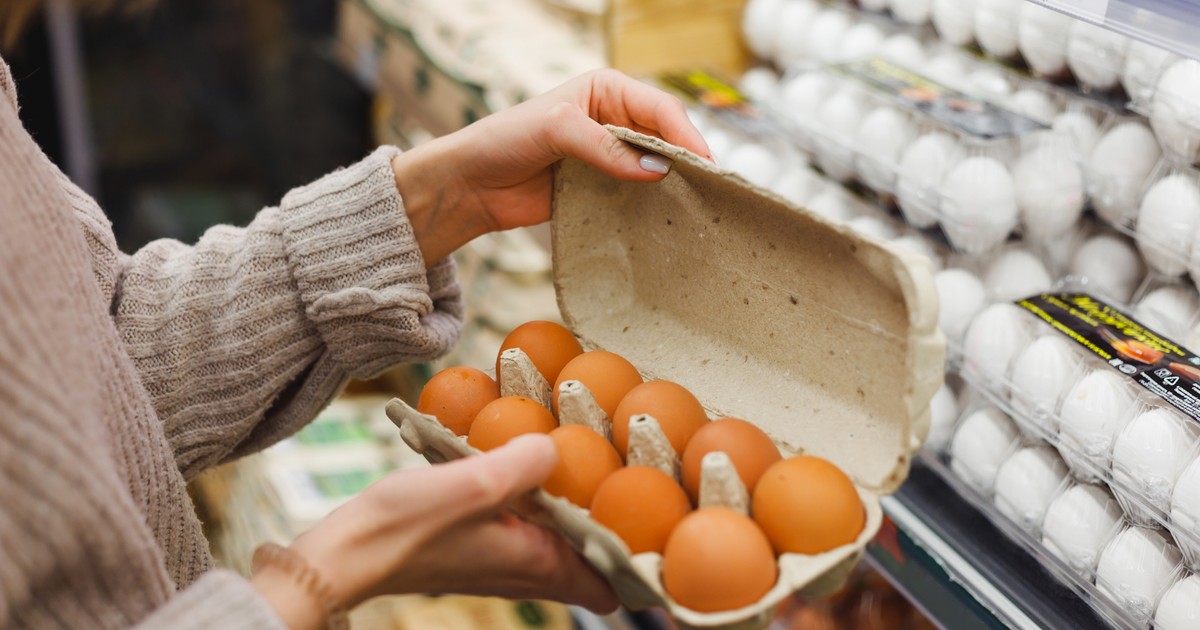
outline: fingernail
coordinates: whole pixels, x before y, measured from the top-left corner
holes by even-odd
[[[644,170],[655,173],[664,174],[669,173],[672,162],[671,160],[663,156],[655,154],[648,154],[640,157],[640,165]]]

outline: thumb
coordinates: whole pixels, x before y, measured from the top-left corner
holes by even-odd
[[[671,160],[658,154],[644,152],[618,138],[576,106],[568,103],[560,103],[551,108],[549,124],[549,137],[554,153],[564,157],[574,157],[617,179],[636,181],[659,181],[670,170]]]
[[[448,525],[485,513],[496,511],[517,497],[534,489],[544,482],[558,462],[558,452],[549,436],[540,433],[519,436],[497,449],[426,469],[429,474],[429,495],[440,507],[432,515],[435,520]]]

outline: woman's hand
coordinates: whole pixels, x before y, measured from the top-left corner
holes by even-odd
[[[515,599],[547,599],[581,605],[600,612],[612,611],[618,604],[606,581],[581,559],[560,536],[516,517],[506,510],[513,500],[540,485],[555,466],[558,456],[551,440],[543,435],[521,436],[504,447],[479,455],[422,469],[399,471],[380,480],[297,539],[291,547],[331,585],[334,599],[349,608],[375,595],[416,593],[454,593],[497,596]],[[295,592],[280,592],[284,576],[255,575],[255,586],[293,628],[308,626],[310,620],[322,624],[320,605],[298,606]]]
[[[424,144],[393,159],[397,184],[427,264],[433,264],[477,236],[487,232],[542,223],[550,218],[552,174],[550,167],[564,157],[577,157],[613,177],[635,181],[657,181],[666,175],[670,162],[658,155],[650,155],[613,137],[602,125],[613,124],[658,137],[711,159],[710,151],[678,98],[614,70],[598,70],[578,77],[545,94],[485,118],[457,132]]]

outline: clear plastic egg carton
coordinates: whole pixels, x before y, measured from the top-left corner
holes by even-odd
[[[1200,578],[1191,577],[1184,555],[1171,536],[1159,529],[1138,526],[1124,514],[1121,502],[1108,486],[1078,480],[1071,475],[1068,464],[1053,445],[1024,431],[1017,417],[968,386],[961,389],[965,403],[941,442],[927,440],[921,460],[940,473],[954,489],[984,514],[1009,538],[1016,542],[1095,609],[1113,628],[1183,628],[1195,626],[1178,623],[1200,619],[1200,599],[1188,596],[1200,593]]]
[[[934,39],[930,28],[898,23],[884,15],[859,10],[848,4],[833,4],[816,0],[750,0],[743,11],[741,27],[745,41],[757,58],[784,69],[820,63],[836,63],[879,56],[908,67],[918,67],[924,59],[924,48]]]
[[[1056,243],[1042,244],[1030,241],[1010,242],[982,256],[959,254],[947,256],[943,269],[935,273],[935,286],[939,294],[939,325],[947,339],[947,352],[952,364],[961,358],[963,339],[968,326],[983,309],[995,303],[1010,303],[1029,296],[1067,286],[1122,304],[1128,303],[1147,282],[1140,258],[1131,239],[1094,221],[1088,220]]]
[[[997,247],[1018,232],[1042,240],[1053,240],[1076,226],[1086,202],[1073,135],[984,99],[944,85],[880,59],[795,71],[785,76],[771,105],[776,118],[785,120],[798,146],[811,154],[813,162],[834,180],[860,183],[897,208],[908,223],[922,229],[939,227],[954,250],[978,255]],[[1066,104],[1052,101],[1059,96],[1046,91],[1051,111],[1058,112]]]
[[[1162,530],[1181,548],[1186,566],[1200,569],[1200,423],[1196,421],[1195,391],[1189,384],[1200,381],[1195,355],[1152,330],[1121,334],[1123,315],[1082,301],[1064,300],[1062,310],[1075,309],[1085,314],[1079,321],[1100,321],[1092,331],[1073,327],[1073,335],[1107,352],[1092,352],[1037,317],[1032,310],[1002,301],[989,305],[972,320],[963,341],[958,373],[982,398],[984,406],[997,409],[1013,421],[1019,436],[1005,443],[1044,442],[1055,449],[1076,482],[1102,485],[1112,492],[1129,525]],[[985,466],[966,477],[980,492],[989,493],[986,462],[998,460],[965,450],[958,452],[965,468]],[[1131,373],[1165,391],[1173,391],[1186,409],[1192,403],[1191,416],[1130,377]],[[1163,309],[1144,300],[1160,287],[1147,292],[1133,313],[1161,314]],[[956,452],[957,429],[949,450]]]
[[[1135,239],[1146,264],[1152,272],[1172,279],[1190,275],[1194,283],[1200,276],[1200,171],[1159,153],[1144,123],[1130,121],[1117,124],[1100,143],[1117,134],[1124,134],[1122,158],[1128,168],[1120,168],[1126,178],[1115,177],[1110,164],[1108,172],[1098,172],[1096,154],[1105,148],[1098,143],[1089,167],[1088,184],[1095,213],[1106,222]]]

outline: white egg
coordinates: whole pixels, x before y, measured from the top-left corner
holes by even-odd
[[[931,20],[938,35],[941,39],[953,45],[962,46],[971,42],[974,38],[974,18],[975,0],[933,0],[931,8]]]
[[[983,309],[972,321],[967,329],[963,346],[963,358],[965,367],[984,379],[995,392],[1007,392],[1010,367],[1014,360],[1033,339],[1032,314],[1013,304],[1001,302],[992,304]]]
[[[1070,274],[1082,278],[1089,287],[1094,287],[1098,297],[1114,300],[1119,304],[1127,304],[1141,280],[1144,272],[1141,258],[1133,247],[1126,240],[1111,234],[1099,234],[1088,239],[1074,252],[1069,266]]]
[[[951,343],[960,341],[971,322],[985,306],[987,295],[983,284],[974,274],[967,270],[959,268],[949,268],[935,273],[934,280],[939,302],[938,325]]]
[[[850,196],[838,186],[829,186],[822,192],[813,197],[807,202],[805,207],[814,213],[836,223],[845,223],[857,216],[857,208]]]
[[[859,0],[858,4],[861,9],[872,12],[882,12],[887,10],[891,0]]]
[[[1018,412],[1035,421],[1053,435],[1057,430],[1057,410],[1059,401],[1083,374],[1083,366],[1079,347],[1058,332],[1041,335],[1018,355],[1012,367],[1012,404]]]
[[[982,65],[968,73],[964,80],[963,88],[966,92],[994,101],[1002,101],[1013,92],[1012,81],[999,68],[988,65]]]
[[[829,177],[839,181],[848,181],[854,177],[855,145],[855,136],[868,110],[869,104],[856,89],[841,89],[828,99],[822,106],[818,114],[818,119],[822,127],[822,133],[816,137],[816,162]]]
[[[745,5],[742,15],[742,32],[748,47],[759,59],[772,59],[775,54],[774,46],[776,39],[776,26],[779,22],[779,16],[784,4],[784,0],[749,0]]]
[[[1025,2],[1019,11],[1018,34],[1018,49],[1035,75],[1043,77],[1056,77],[1066,73],[1066,54],[1070,25],[1074,18],[1065,14],[1031,2]]]
[[[912,69],[919,68],[925,57],[924,46],[914,37],[906,33],[899,33],[886,38],[880,45],[877,53],[879,57],[899,66]]]
[[[1013,449],[1017,441],[1017,428],[1002,411],[993,407],[986,407],[969,414],[955,432],[950,445],[950,466],[954,473],[962,480],[983,494],[990,496],[998,469]]]
[[[1062,401],[1059,416],[1059,429],[1060,453],[1078,478],[1085,480],[1098,480],[1109,471],[1113,441],[1130,419],[1135,400],[1127,378],[1106,365],[1087,373]]]
[[[930,57],[920,69],[924,75],[943,85],[954,88],[958,88],[966,82],[967,65],[958,52],[943,52]]]
[[[1039,529],[1047,509],[1066,481],[1068,472],[1067,468],[1053,448],[1045,445],[1020,448],[1001,464],[996,474],[994,503],[1000,512],[1009,518],[1024,530],[1032,532]]]
[[[1013,177],[1021,222],[1029,236],[1042,242],[1063,236],[1078,223],[1083,211],[1086,199],[1083,172],[1074,156],[1073,145],[1068,142],[1051,142],[1041,143],[1022,155],[1013,166]]]
[[[995,301],[1011,302],[1027,298],[1049,290],[1054,285],[1050,274],[1040,259],[1025,249],[1013,248],[1000,253],[989,263],[983,276],[984,284]]]
[[[836,61],[840,48],[840,44],[853,22],[847,14],[839,10],[830,8],[822,11],[812,20],[807,31],[809,58],[814,58],[827,63]]]
[[[877,26],[869,22],[859,22],[848,29],[841,42],[841,46],[836,58],[841,61],[849,61],[863,59],[874,56],[883,42],[884,32]]]
[[[1024,88],[1015,92],[1007,101],[1009,108],[1016,112],[1049,126],[1059,113],[1057,106],[1047,93],[1041,90],[1030,88]]]
[[[1185,58],[1170,65],[1158,79],[1150,117],[1152,128],[1166,152],[1190,163],[1200,162],[1200,61]]]
[[[938,221],[941,186],[950,167],[959,159],[961,148],[953,137],[943,132],[930,132],[919,137],[903,150],[900,159],[897,186],[897,201],[903,215],[910,224],[922,228],[930,227]]]
[[[1074,140],[1078,155],[1088,156],[1094,146],[1099,135],[1099,128],[1094,118],[1081,111],[1068,111],[1058,115],[1054,120],[1051,128],[1056,132],[1069,134]]]
[[[1193,458],[1176,480],[1171,496],[1170,511],[1170,520],[1176,531],[1183,531],[1185,535],[1176,535],[1177,542],[1193,566],[1200,564],[1200,458]]]
[[[809,33],[810,25],[821,9],[817,3],[810,0],[785,0],[770,25],[772,42],[770,49],[772,54],[763,58],[772,59],[781,67],[786,68],[797,62],[812,58],[809,42]]]
[[[901,111],[889,106],[882,106],[874,109],[863,120],[858,130],[856,140],[857,146],[866,148],[859,153],[856,161],[859,176],[863,183],[876,191],[889,192],[893,191],[900,152],[916,138],[918,129],[913,121]]]
[[[942,263],[941,258],[925,238],[917,234],[905,234],[892,239],[892,244],[905,250],[923,256],[929,260],[932,268],[935,273],[942,269]]]
[[[1171,495],[1176,478],[1192,457],[1197,438],[1197,428],[1193,421],[1185,419],[1178,411],[1164,407],[1156,407],[1139,414],[1128,424],[1115,440],[1112,457],[1112,469],[1115,493],[1121,499],[1127,516],[1137,524],[1148,526],[1155,524],[1154,513],[1143,506],[1141,501],[1146,501],[1157,510],[1164,512],[1169,510]]]
[[[881,240],[886,241],[895,237],[896,233],[895,228],[879,218],[873,216],[867,215],[855,218],[848,222],[848,226],[857,233]]]
[[[729,154],[740,142],[735,136],[725,129],[718,127],[712,127],[703,134],[705,141],[714,157],[720,161],[725,159]]]
[[[1130,40],[1122,72],[1121,83],[1133,102],[1139,105],[1148,105],[1155,90],[1156,82],[1162,71],[1172,60],[1179,58],[1169,51],[1139,40]]]
[[[1126,121],[1115,126],[1103,134],[1092,149],[1088,162],[1088,193],[1097,212],[1101,217],[1112,224],[1125,225],[1132,221],[1136,212],[1138,199],[1143,183],[1161,156],[1160,148],[1152,133],[1144,124],[1136,121]]]
[[[935,453],[940,452],[947,446],[953,434],[954,424],[959,412],[958,402],[955,393],[947,384],[943,383],[930,400],[930,427],[924,443],[925,448]]]
[[[932,0],[890,0],[892,14],[901,22],[914,25],[922,25],[930,21]]]
[[[1088,88],[1100,90],[1108,90],[1116,87],[1121,76],[1129,40],[1125,36],[1105,28],[1080,20],[1075,20],[1072,24],[1068,39],[1067,54],[1067,63],[1079,82]]]
[[[1187,330],[1194,322],[1200,310],[1200,297],[1191,286],[1177,284],[1158,287],[1146,293],[1138,302],[1134,308],[1133,315],[1142,325],[1168,338],[1179,339],[1186,335]]]
[[[1155,610],[1154,619],[1154,630],[1193,630],[1200,627],[1200,575],[1193,574],[1177,582],[1168,589],[1160,600]]]
[[[779,173],[780,167],[776,156],[767,148],[757,143],[748,142],[738,146],[730,151],[728,159],[722,161],[728,169],[740,175],[752,183],[769,188],[771,183]]]
[[[811,125],[815,123],[816,116],[829,93],[833,89],[834,83],[829,76],[816,72],[808,72],[785,80],[780,89],[780,98],[787,113],[795,120],[804,125]]]
[[[818,174],[805,167],[789,169],[774,181],[770,189],[789,201],[801,206],[825,189],[826,183]]]
[[[993,158],[982,156],[975,156],[963,160],[948,172],[942,185],[942,227],[952,244],[966,253],[980,253],[1002,243],[1018,223],[1018,210],[1014,180],[1004,164]]]
[[[1118,530],[1121,522],[1121,507],[1107,490],[1100,486],[1085,484],[1077,484],[1068,488],[1053,501],[1047,510],[1043,523],[1043,544],[1073,569],[1090,580],[1102,551]]]
[[[1137,619],[1147,621],[1152,616],[1157,600],[1176,578],[1181,557],[1177,548],[1159,531],[1138,527],[1127,527],[1117,534],[1102,553],[1098,562],[1096,583],[1101,592],[1111,597],[1115,603],[1134,615]]]
[[[773,98],[778,88],[779,79],[777,74],[771,68],[761,66],[748,69],[740,79],[738,85],[739,91],[748,98],[753,101],[767,102]]]
[[[1200,225],[1200,189],[1189,175],[1177,174],[1165,177],[1156,182],[1148,189],[1139,206],[1136,226],[1138,247],[1149,267],[1166,276],[1179,276],[1187,269],[1194,238]]]
[[[974,25],[975,38],[986,53],[999,58],[1010,58],[1017,54],[1017,29],[1019,12],[1024,0],[975,0]]]

